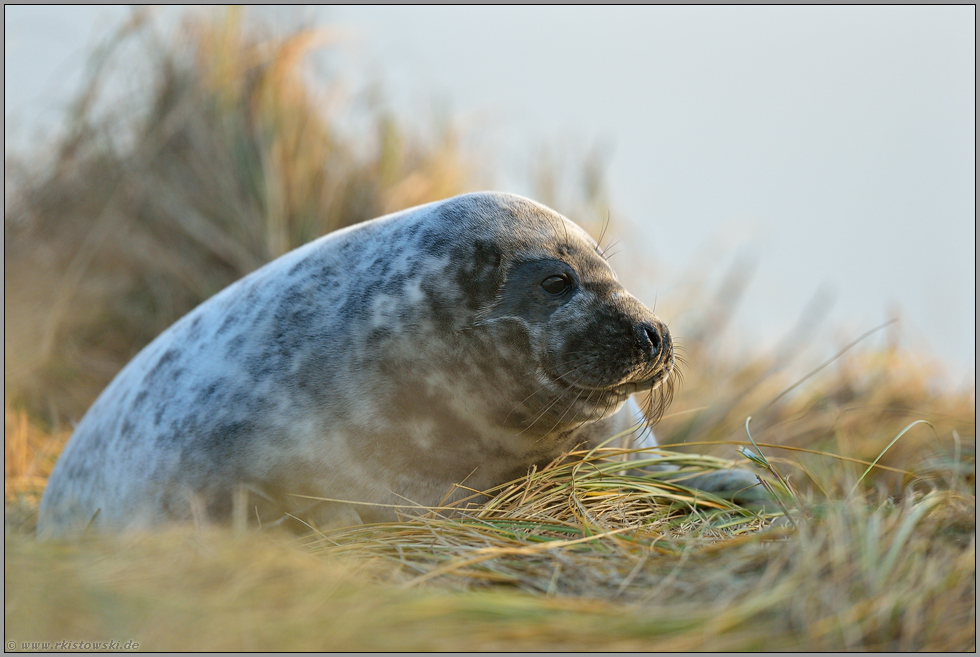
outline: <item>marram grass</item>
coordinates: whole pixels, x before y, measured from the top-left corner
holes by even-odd
[[[686,536],[697,525],[700,542],[735,536],[769,525],[769,518],[743,510],[715,496],[683,486],[683,476],[727,465],[725,461],[712,457],[657,452],[629,464],[634,468],[666,461],[683,467],[673,472],[624,471],[623,450],[605,449],[579,453],[489,492],[494,497],[475,508],[444,507],[432,510],[421,518],[312,534],[302,542],[304,547],[325,555],[369,555],[388,561],[396,567],[391,575],[408,587],[438,578],[442,584],[466,585],[483,582],[507,583],[534,593],[556,594],[559,584],[593,588],[610,586],[621,594],[625,589],[619,569],[647,552],[680,556],[682,549],[668,539],[671,535]],[[559,579],[563,560],[558,554],[582,560],[574,567],[584,571],[578,577]]]
[[[975,495],[940,489],[910,494],[897,503],[869,492],[841,500],[814,500],[784,492],[783,499],[796,524],[781,520],[781,513],[755,514],[667,479],[678,474],[625,472],[617,450],[598,450],[552,464],[491,492],[489,501],[470,508],[441,508],[397,522],[311,533],[301,537],[256,530],[237,534],[222,528],[181,529],[121,537],[87,536],[74,543],[37,542],[7,514],[6,553],[5,640],[134,640],[150,650],[915,650],[972,650],[975,642]],[[666,456],[692,473],[729,465],[718,458],[675,454]]]

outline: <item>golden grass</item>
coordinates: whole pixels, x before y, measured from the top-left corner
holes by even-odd
[[[136,641],[149,650],[841,650],[972,650],[975,645],[975,495],[967,490],[909,493],[899,502],[870,492],[844,500],[788,499],[796,526],[742,510],[653,476],[623,474],[611,450],[558,463],[501,488],[489,503],[451,516],[438,510],[421,519],[292,537],[267,531],[235,536],[228,528],[178,529],[134,536],[88,536],[77,542],[37,542],[22,528],[6,524],[6,639],[18,641]],[[710,457],[674,456],[695,471],[724,464]]]
[[[139,13],[95,58],[89,86],[76,105],[71,129],[44,167],[8,158],[5,229],[5,638],[8,642],[133,641],[150,650],[975,650],[975,386],[951,387],[927,360],[894,347],[854,346],[809,378],[794,359],[809,338],[812,312],[773,354],[732,359],[720,341],[745,275],[735,269],[713,299],[694,287],[659,308],[702,310],[670,329],[685,352],[684,383],[656,432],[676,463],[693,472],[726,466],[742,445],[767,458],[776,473],[757,470],[771,485],[790,484],[781,499],[792,520],[753,514],[654,474],[624,473],[613,449],[575,455],[499,488],[482,507],[298,537],[266,531],[241,534],[226,528],[173,529],[145,535],[84,537],[76,542],[39,542],[32,536],[40,493],[75,419],[134,352],[199,301],[281,252],[341,225],[473,188],[474,168],[449,127],[432,139],[413,138],[383,106],[369,108],[370,139],[341,130],[345,101],[335,80],[316,88],[302,66],[304,53],[333,34],[310,28],[279,36],[246,25],[238,9],[211,20],[189,21],[174,45],[158,42]],[[542,199],[597,228],[607,201],[597,154],[592,154],[570,199],[554,162],[535,172]],[[150,66],[136,94],[138,111],[94,109],[119,47],[142,39]]]
[[[36,507],[55,463],[70,435],[70,430],[62,430],[55,432],[48,432],[36,426],[25,411],[15,409],[5,402],[4,433],[4,469],[5,479],[4,496],[7,504],[15,502],[27,510]]]

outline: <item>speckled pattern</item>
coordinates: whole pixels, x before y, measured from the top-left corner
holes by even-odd
[[[314,524],[395,519],[399,506],[431,505],[464,496],[453,484],[479,489],[502,483],[582,442],[589,444],[636,420],[636,404],[614,416],[632,393],[661,386],[673,368],[673,346],[665,324],[621,287],[595,242],[573,222],[530,200],[503,193],[475,193],[415,208],[338,231],[288,253],[223,290],[181,319],[145,348],[115,378],[82,419],[53,472],[40,507],[40,534],[57,534],[81,527],[124,529],[195,518],[216,522],[230,517],[234,490],[247,491],[249,518],[268,524],[292,514]],[[541,285],[557,275],[565,287],[556,295]],[[355,504],[309,500],[310,496],[350,501]]]

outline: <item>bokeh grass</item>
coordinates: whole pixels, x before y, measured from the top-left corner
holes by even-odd
[[[87,536],[76,542],[37,542],[33,535],[38,499],[71,426],[120,367],[158,332],[209,295],[290,248],[348,223],[485,185],[453,126],[416,136],[384,105],[345,98],[339,79],[312,77],[303,56],[318,43],[332,47],[333,31],[306,27],[278,34],[231,10],[189,19],[170,41],[139,11],[96,55],[66,132],[44,151],[6,161],[5,244],[5,640],[10,641],[134,641],[151,650],[975,650],[975,387],[946,383],[928,358],[869,340],[851,346],[811,374],[790,365],[807,336],[795,333],[771,353],[732,357],[719,340],[743,274],[734,270],[716,295],[697,289],[659,302],[661,308],[700,307],[685,324],[671,327],[685,353],[684,382],[656,431],[671,460],[693,473],[728,466],[740,445],[762,453],[776,472],[756,471],[780,491],[786,513],[754,514],[655,473],[624,471],[618,450],[571,455],[491,492],[491,501],[472,509],[439,509],[395,523],[297,535],[216,527],[172,528],[145,535]],[[580,190],[570,194],[554,161],[534,171],[542,200],[597,229],[609,204],[594,155],[583,164]],[[128,70],[119,57],[136,47],[146,68],[121,106],[98,102],[109,78]],[[366,133],[350,128],[349,113],[365,118]]]
[[[72,107],[64,137],[25,156],[10,155],[5,162],[5,381],[16,402],[50,423],[79,417],[120,367],[157,334],[203,300],[268,261],[324,233],[392,211],[470,191],[478,183],[476,167],[465,157],[452,124],[436,126],[435,136],[415,136],[381,103],[362,100],[355,106],[366,127],[353,134],[341,130],[357,99],[345,99],[339,79],[312,83],[307,56],[315,46],[330,42],[332,31],[310,27],[279,34],[248,22],[239,8],[189,17],[172,42],[162,41],[151,13],[137,11],[93,58],[85,88]],[[139,55],[144,66],[135,68],[131,60]],[[117,91],[103,99],[108,87]]]

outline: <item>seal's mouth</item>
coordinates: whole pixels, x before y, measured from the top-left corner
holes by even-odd
[[[574,394],[586,404],[598,407],[611,407],[623,402],[633,394],[642,393],[650,393],[644,412],[648,421],[655,423],[660,419],[672,400],[677,379],[675,372],[675,356],[671,347],[661,353],[653,365],[614,383],[596,385],[594,382],[587,382],[554,375],[550,377],[555,385],[562,387],[566,394]]]
[[[605,393],[620,394],[626,396],[639,392],[650,392],[666,383],[670,384],[673,371],[673,357],[669,357],[667,364],[655,366],[653,373],[642,372],[640,379],[622,381],[604,385],[598,385],[576,381],[571,381],[564,377],[552,376],[555,383],[565,387],[570,390]]]
[[[671,361],[670,365],[660,368],[651,376],[642,381],[625,385],[632,385],[636,387],[635,392],[652,390],[669,380],[673,372],[673,362]]]

